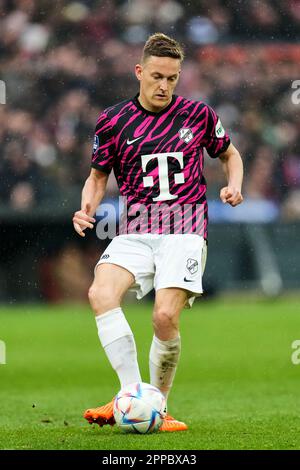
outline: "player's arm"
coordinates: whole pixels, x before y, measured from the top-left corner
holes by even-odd
[[[109,175],[103,172],[93,168],[92,167],[91,172],[84,185],[82,192],[81,209],[74,214],[73,219],[73,224],[74,228],[79,235],[83,237],[85,236],[84,230],[88,228],[92,229],[95,222],[94,215],[97,208],[104,196],[108,178]]]
[[[223,166],[223,168],[227,178],[227,186],[223,187],[220,192],[220,198],[223,203],[228,203],[234,207],[243,202],[243,197],[241,193],[242,189],[243,173],[243,163],[240,155],[238,151],[231,142],[227,149],[222,153],[219,156]]]

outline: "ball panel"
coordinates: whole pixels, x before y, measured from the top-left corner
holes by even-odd
[[[123,432],[132,432],[144,434],[157,431],[162,423],[162,420],[165,414],[165,398],[158,389],[147,383],[135,383],[127,386],[120,390],[117,395],[114,402],[114,415],[116,423]]]

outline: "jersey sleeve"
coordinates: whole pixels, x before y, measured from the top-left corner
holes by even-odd
[[[114,139],[112,130],[112,126],[109,119],[105,113],[100,114],[100,115],[96,125],[94,139],[92,158],[91,164],[92,168],[102,171],[108,174],[111,172],[114,162],[114,156],[115,152],[114,143]]]
[[[210,157],[215,158],[219,156],[223,152],[227,149],[230,143],[230,139],[229,136],[223,127],[220,119],[213,109],[210,106],[206,105],[207,109],[207,123],[205,136],[204,141],[204,145]]]

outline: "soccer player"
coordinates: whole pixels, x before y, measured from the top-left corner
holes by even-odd
[[[235,207],[244,200],[241,194],[243,167],[241,158],[213,109],[202,101],[192,101],[173,93],[178,82],[183,58],[183,50],[175,40],[161,33],[157,33],[149,37],[144,47],[140,63],[135,66],[135,74],[140,85],[138,95],[105,110],[100,114],[96,127],[91,172],[85,183],[82,193],[81,209],[74,214],[73,221],[75,230],[83,237],[85,228],[92,229],[95,223],[94,214],[104,195],[109,173],[113,168],[121,195],[126,197],[126,212],[121,223],[121,233],[113,239],[97,264],[94,281],[89,291],[90,304],[95,312],[99,338],[107,356],[123,387],[131,383],[142,381],[139,368],[135,343],[132,331],[121,308],[123,296],[130,289],[135,291],[139,300],[155,287],[155,299],[153,313],[153,324],[154,334],[149,356],[150,380],[167,398],[172,386],[180,354],[181,345],[179,329],[179,316],[184,307],[191,307],[194,299],[202,294],[202,278],[206,256],[207,222],[206,182],[203,175],[203,148],[213,158],[218,158],[222,163],[227,179],[227,185],[220,190],[221,201]],[[83,416],[91,423],[114,424],[113,399],[109,404],[87,410]],[[181,431],[187,429],[187,425],[167,414],[160,429],[162,431]]]

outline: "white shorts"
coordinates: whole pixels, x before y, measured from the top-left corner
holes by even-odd
[[[202,277],[204,270],[206,261],[207,245],[205,240],[201,236],[193,234],[173,234],[167,235],[145,234],[129,234],[115,237],[102,255],[96,267],[100,264],[106,263],[115,264],[125,268],[135,276],[135,283],[129,290],[135,292],[137,299],[141,299],[154,288],[156,291],[163,288],[169,288],[173,287],[180,288],[187,290],[189,294],[187,307],[191,307],[195,298],[199,296],[203,293],[202,284]]]

